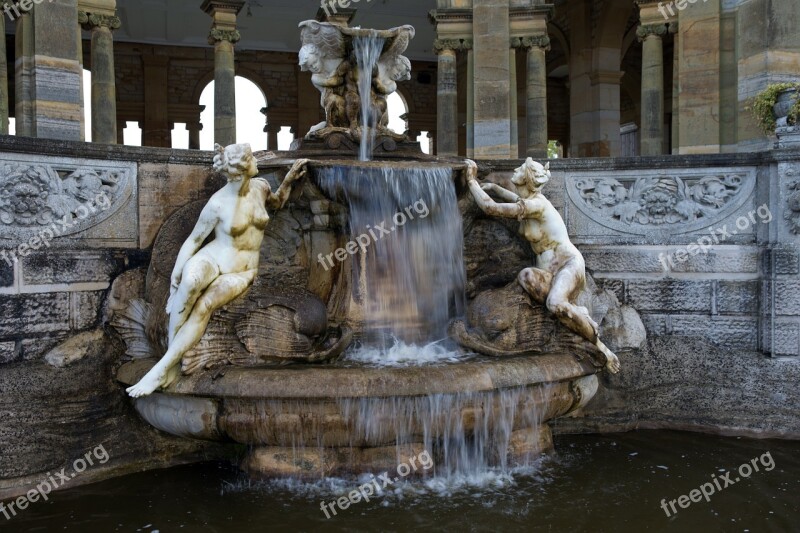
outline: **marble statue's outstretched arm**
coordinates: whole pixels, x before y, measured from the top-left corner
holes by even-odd
[[[493,183],[485,183],[480,187],[488,193],[490,192],[501,199],[510,202],[516,202],[521,198],[517,194],[497,184]]]
[[[479,207],[487,214],[491,216],[497,216],[507,218],[518,218],[522,211],[519,203],[506,203],[498,204],[483,190],[477,179],[477,164],[471,160],[466,160],[467,170],[466,168],[468,185],[473,196]]]
[[[283,207],[291,194],[292,186],[299,179],[306,175],[307,169],[308,159],[297,159],[281,183],[277,191],[273,193],[269,187],[266,202],[267,207],[271,209],[279,209]]]

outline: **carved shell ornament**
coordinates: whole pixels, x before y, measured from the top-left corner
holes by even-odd
[[[571,199],[586,215],[605,226],[628,233],[642,233],[660,229],[670,231],[681,225],[680,231],[690,231],[708,226],[730,214],[749,198],[754,186],[755,179],[747,179],[747,173],[721,173],[712,175],[631,177],[597,177],[579,178],[568,189]]]

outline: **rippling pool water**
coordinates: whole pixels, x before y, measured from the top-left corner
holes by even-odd
[[[51,501],[35,503],[8,522],[0,515],[0,531],[161,532],[363,531],[367,532],[444,531],[741,531],[797,531],[800,526],[800,442],[720,438],[680,432],[645,431],[607,436],[564,436],[556,438],[556,453],[543,459],[535,470],[508,475],[490,475],[478,480],[428,480],[396,485],[381,498],[354,504],[327,520],[319,505],[352,491],[362,480],[333,480],[310,484],[279,482],[256,484],[227,464],[209,463],[136,474],[49,495]],[[731,481],[739,476],[738,467],[768,453],[771,461],[758,462],[760,470],[709,497],[667,517],[660,500],[673,500],[732,470]],[[774,464],[772,471],[765,471],[765,464]]]

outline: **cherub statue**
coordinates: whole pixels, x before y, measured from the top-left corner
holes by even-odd
[[[549,164],[543,166],[530,158],[515,171],[511,181],[516,187],[516,193],[492,183],[480,185],[477,180],[477,164],[470,160],[466,160],[468,185],[477,204],[486,214],[507,218],[517,218],[520,223],[520,232],[529,242],[537,257],[536,266],[522,270],[518,276],[518,282],[535,301],[546,306],[564,326],[593,343],[606,356],[606,369],[615,374],[621,369],[618,358],[599,338],[597,325],[591,318],[587,309],[573,304],[574,300],[584,287],[586,278],[584,260],[580,252],[570,241],[566,226],[556,209],[541,192],[541,188],[550,179]],[[496,203],[486,192],[492,193],[509,203]]]
[[[346,127],[348,123],[345,110],[344,88],[346,75],[351,66],[344,60],[345,54],[345,45],[344,38],[339,28],[335,25],[309,20],[300,23],[302,48],[299,53],[299,65],[302,71],[312,72],[312,82],[321,94],[321,105],[325,111],[326,121],[311,128],[310,134],[328,127]]]
[[[176,380],[180,372],[179,363],[185,353],[192,349],[202,336],[213,313],[246,292],[256,277],[261,244],[269,218],[266,207],[279,210],[286,203],[293,184],[306,173],[307,160],[296,160],[275,194],[266,180],[254,177],[258,172],[256,160],[248,143],[226,146],[215,145],[214,169],[228,175],[227,184],[213,195],[203,209],[191,234],[179,251],[171,278],[170,294],[166,308],[169,317],[168,334],[168,349],[159,362],[135,385],[126,389],[131,397],[147,396],[160,387],[166,387]],[[213,232],[215,237],[203,247],[206,239]]]
[[[386,132],[389,119],[387,109],[386,97],[397,91],[397,82],[411,80],[411,64],[409,59],[401,54],[407,49],[410,40],[415,36],[415,29],[410,24],[400,27],[387,30],[395,35],[391,40],[378,61],[376,74],[373,79],[373,84],[379,116],[379,128]]]

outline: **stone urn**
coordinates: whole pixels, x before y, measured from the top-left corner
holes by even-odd
[[[797,88],[790,88],[779,93],[776,103],[773,107],[773,111],[776,121],[778,127],[787,126],[788,124],[788,117],[800,94]]]

